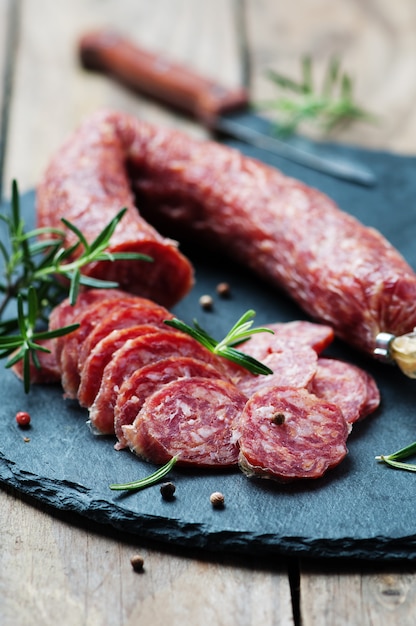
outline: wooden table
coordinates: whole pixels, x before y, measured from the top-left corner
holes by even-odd
[[[177,117],[98,75],[84,72],[79,66],[76,52],[77,36],[93,27],[111,26],[147,46],[164,52],[233,87],[244,81],[250,88],[253,100],[266,99],[274,93],[264,74],[269,66],[293,76],[299,75],[299,59],[306,54],[312,55],[318,81],[332,53],[338,54],[355,80],[356,99],[378,116],[378,125],[359,124],[334,136],[335,140],[411,154],[416,153],[416,6],[413,0],[360,0],[296,0],[284,3],[273,0],[93,0],[0,0],[1,141],[0,168],[3,196],[8,197],[12,177],[17,179],[22,192],[35,186],[51,154],[87,113],[108,105],[151,120],[180,127],[200,138],[206,134],[197,124]],[[396,565],[308,561],[294,558],[212,557],[125,537],[71,516],[58,515],[6,488],[0,490],[0,624],[14,626],[61,623],[66,625],[207,624],[333,626],[337,624],[371,624],[383,621],[404,626],[413,624],[416,611],[416,576],[414,563]],[[144,574],[133,573],[129,558],[139,551],[145,558]],[[409,475],[409,496],[414,480]]]

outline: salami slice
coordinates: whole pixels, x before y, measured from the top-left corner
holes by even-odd
[[[378,407],[380,400],[380,394],[374,379],[365,371],[352,364],[334,359],[320,358],[318,362],[316,374],[312,382],[312,390],[318,397],[334,403],[340,407],[347,422],[352,424],[371,413]]]
[[[120,449],[127,445],[123,432],[122,427],[133,422],[146,399],[153,393],[167,383],[180,378],[200,377],[217,379],[223,377],[219,371],[207,363],[191,357],[184,357],[176,356],[160,360],[138,369],[128,378],[121,385],[114,410],[114,421],[115,433],[119,440],[115,448]]]
[[[306,346],[302,347],[292,346],[269,354],[262,359],[262,363],[274,371],[272,375],[254,375],[247,372],[236,382],[237,386],[249,397],[259,390],[268,387],[278,387],[287,386],[295,388],[309,388],[317,370],[318,357],[315,351],[310,347]]]
[[[79,354],[82,344],[89,336],[104,316],[116,309],[127,309],[137,306],[141,309],[142,305],[149,306],[153,305],[147,300],[134,297],[124,297],[126,298],[106,299],[96,302],[86,308],[73,320],[80,324],[78,329],[66,337],[65,342],[63,342],[60,358],[60,365],[62,377],[62,384],[64,391],[65,397],[75,399],[77,395],[80,379],[78,364]]]
[[[150,324],[142,324],[120,329],[113,330],[96,344],[86,359],[80,371],[80,382],[77,394],[78,402],[85,407],[91,407],[100,388],[104,370],[106,366],[110,361],[117,350],[124,346],[127,341],[156,331],[157,327]]]
[[[233,465],[237,463],[238,451],[235,435],[235,426],[240,417],[247,398],[231,383],[223,380],[194,377],[176,380],[166,384],[147,399],[132,425],[123,427],[124,434],[131,450],[140,456],[155,463],[164,463],[174,456],[178,456],[178,464],[212,467]]]
[[[114,410],[118,393],[123,382],[136,370],[146,365],[168,357],[177,356],[189,356],[199,359],[216,367],[222,367],[221,359],[212,354],[194,339],[180,332],[168,330],[156,330],[155,332],[127,341],[124,346],[115,352],[113,357],[104,370],[101,385],[94,402],[89,411],[89,419],[93,429],[102,434],[114,434]]]
[[[78,364],[78,369],[80,370],[91,352],[96,345],[113,330],[125,328],[133,325],[146,324],[168,328],[163,322],[174,317],[167,309],[154,303],[145,300],[144,302],[132,303],[132,307],[119,307],[115,306],[113,310],[102,318],[83,342],[79,349]]]
[[[80,292],[74,305],[70,303],[69,298],[65,298],[60,304],[53,308],[49,316],[49,320],[48,325],[50,330],[55,330],[63,327],[75,322],[76,318],[89,306],[105,300],[114,299],[119,299],[128,295],[121,291],[113,289],[88,289]],[[54,351],[57,361],[59,366],[62,348],[66,341],[67,335],[54,339]]]
[[[265,324],[264,327],[272,330],[274,334],[268,333],[262,333],[254,334],[248,341],[241,345],[240,350],[252,356],[258,360],[262,361],[267,355],[293,345],[298,347],[309,346],[319,354],[332,343],[334,336],[334,332],[332,327],[322,324],[318,324],[307,321],[299,320],[285,323],[279,323]]]
[[[76,240],[73,232],[62,224],[61,217],[65,217],[81,231],[90,244],[124,206],[127,212],[113,234],[109,249],[110,253],[123,252],[133,252],[145,254],[153,258],[152,262],[125,260],[94,262],[83,268],[83,272],[89,276],[118,282],[122,289],[149,298],[167,306],[173,305],[187,293],[193,284],[193,271],[190,262],[179,252],[177,242],[163,237],[141,217],[136,207],[127,172],[126,163],[132,138],[129,131],[121,132],[124,125],[123,115],[108,113],[101,113],[88,120],[70,137],[52,159],[37,189],[37,206],[38,226],[57,227],[66,233],[65,247],[70,247]],[[71,257],[78,256],[82,252],[79,246]]]
[[[240,448],[239,464],[243,472],[250,476],[256,476],[275,479],[283,482],[307,478],[319,478],[329,469],[339,464],[347,453],[346,441],[349,433],[349,428],[339,407],[318,398],[304,389],[283,388],[264,388],[253,395],[246,404],[238,427],[240,432],[239,442]]]

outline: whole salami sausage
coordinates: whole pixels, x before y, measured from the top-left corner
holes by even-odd
[[[370,353],[375,350],[379,333],[399,335],[409,332],[416,326],[416,273],[380,233],[342,211],[324,194],[236,150],[211,141],[196,140],[179,131],[156,126],[123,113],[100,111],[87,120],[54,158],[38,190],[39,225],[58,226],[59,217],[63,214],[91,237],[97,232],[97,227],[124,205],[130,207],[127,219],[115,234],[114,249],[144,250],[156,259],[154,264],[119,265],[115,263],[91,268],[92,274],[118,279],[125,289],[138,290],[162,303],[178,299],[189,290],[191,282],[189,265],[171,242],[164,240],[142,220],[143,216],[156,228],[172,237],[207,243],[223,250],[273,284],[283,288],[313,318],[332,326],[337,334],[348,342]],[[129,179],[140,211],[140,217],[134,207]]]
[[[373,353],[377,336],[381,331],[398,335],[409,332],[416,326],[416,274],[403,258],[379,232],[362,224],[354,217],[340,210],[329,197],[297,180],[287,177],[277,170],[219,143],[195,140],[178,131],[154,126],[132,117],[111,118],[130,144],[128,152],[130,174],[142,215],[163,232],[183,240],[188,239],[220,248],[273,284],[283,288],[313,318],[331,326],[341,338],[363,350]],[[102,125],[106,117],[95,116],[95,124]]]
[[[69,248],[75,241],[74,233],[63,225],[60,217],[65,217],[79,229],[90,244],[123,207],[127,208],[127,212],[117,227],[111,241],[110,252],[133,252],[145,254],[152,258],[153,262],[122,260],[90,263],[83,271],[86,275],[117,282],[121,289],[149,298],[167,306],[172,306],[188,292],[193,283],[193,272],[191,264],[178,250],[177,242],[163,237],[141,217],[135,206],[125,165],[132,137],[121,131],[124,115],[99,115],[89,120],[68,139],[51,161],[37,189],[37,217],[39,226],[60,228],[66,232],[65,246]],[[82,249],[78,248],[73,256],[79,255]]]

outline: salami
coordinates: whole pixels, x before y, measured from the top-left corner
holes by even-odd
[[[248,475],[269,478],[284,482],[300,479],[313,479],[321,477],[327,470],[339,464],[345,457],[347,453],[346,441],[350,430],[339,408],[335,405],[320,399],[306,390],[283,387],[263,389],[254,394],[248,401],[244,409],[238,426],[240,451],[239,462],[242,471]]]
[[[69,298],[65,298],[61,303],[52,309],[49,318],[49,330],[55,330],[73,323],[76,319],[88,306],[110,299],[118,299],[127,295],[120,290],[110,289],[92,289],[82,291],[79,293],[75,304],[71,304]],[[67,340],[67,336],[55,338],[53,346],[58,365],[60,362],[61,351]]]
[[[169,357],[143,367],[137,370],[121,384],[114,410],[114,421],[115,433],[118,439],[117,450],[127,446],[123,431],[123,426],[132,424],[147,397],[167,383],[180,378],[200,377],[207,378],[221,378],[220,372],[207,363],[191,357]]]
[[[172,381],[156,391],[147,399],[132,425],[123,427],[124,434],[131,450],[140,456],[155,463],[164,463],[174,456],[178,455],[178,464],[211,467],[236,465],[239,453],[235,435],[235,428],[247,399],[232,383],[218,379],[194,377]]]
[[[65,246],[70,247],[75,241],[74,233],[63,225],[60,217],[65,217],[80,230],[90,244],[123,207],[127,207],[127,212],[117,227],[111,241],[109,252],[135,252],[150,256],[153,262],[124,260],[94,262],[84,268],[82,273],[98,278],[115,281],[125,290],[150,298],[167,306],[173,305],[187,293],[193,284],[193,271],[190,262],[181,254],[175,241],[163,237],[141,217],[134,201],[125,164],[127,160],[132,137],[128,128],[124,126],[124,116],[119,114],[101,114],[88,120],[70,137],[53,158],[37,190],[37,214],[39,227],[55,227],[65,231]],[[82,252],[79,246],[72,256],[78,255]]]
[[[157,327],[150,324],[143,324],[120,329],[116,329],[110,332],[97,343],[89,354],[80,370],[80,382],[77,393],[77,398],[81,406],[90,407],[93,403],[100,387],[104,370],[106,366],[112,358],[114,353],[124,345],[129,340],[155,331]]]
[[[293,346],[269,354],[262,359],[262,363],[273,369],[273,374],[265,376],[258,376],[245,372],[236,383],[239,389],[249,397],[257,391],[266,387],[278,387],[287,386],[295,388],[308,388],[311,384],[315,376],[317,369],[318,357],[315,351],[310,347],[305,346],[301,347]]]
[[[368,373],[354,365],[334,359],[319,358],[317,366],[317,371],[312,383],[312,392],[319,397],[336,404],[340,407],[346,421],[351,424],[365,417],[377,409],[380,402],[380,394],[374,379]]]
[[[212,354],[194,339],[180,332],[168,330],[155,330],[155,332],[127,341],[124,346],[115,352],[113,357],[104,370],[100,388],[92,405],[89,412],[90,423],[95,431],[104,434],[114,434],[114,409],[117,399],[117,395],[122,384],[134,371],[146,365],[168,357],[177,356],[188,356],[197,358],[216,367],[222,368],[221,359]]]
[[[260,361],[272,353],[291,346],[299,347],[304,346],[313,348],[318,355],[322,352],[332,343],[334,336],[334,331],[332,327],[322,324],[318,324],[302,320],[296,320],[291,322],[266,324],[263,326],[273,331],[273,334],[269,333],[262,333],[254,334],[248,341],[241,345],[240,350],[252,356]]]
[[[101,299],[83,309],[79,316],[75,316],[73,320],[79,324],[78,329],[66,337],[61,344],[61,349],[59,365],[61,370],[62,384],[66,398],[76,399],[80,380],[78,364],[79,352],[83,343],[101,320],[103,316],[117,308],[129,308],[135,305],[141,308],[143,303],[149,302],[146,298],[141,302],[139,298],[129,297],[119,298]]]
[[[99,112],[87,120],[77,135],[80,144],[86,144],[81,152],[87,156],[90,143],[83,138],[93,135],[98,143],[103,140],[104,128],[109,136],[109,150],[115,150],[111,140],[114,127],[122,138],[130,178],[142,216],[163,232],[182,241],[188,239],[200,246],[206,244],[222,250],[274,285],[284,289],[311,317],[332,327],[341,338],[363,350],[373,353],[376,337],[381,331],[399,335],[411,331],[416,324],[416,274],[401,256],[379,232],[365,226],[352,216],[340,210],[330,198],[317,190],[231,148],[211,141],[200,141],[189,137],[180,131],[156,126],[122,113]],[[58,206],[67,204],[58,185],[52,182],[51,192]],[[94,188],[97,176],[91,171],[89,184]],[[84,189],[89,173],[84,171]],[[91,191],[87,188],[84,195],[91,196]],[[48,177],[43,187],[48,187]]]
[[[114,308],[99,321],[80,347],[78,359],[78,369],[80,371],[89,355],[96,345],[112,331],[139,324],[150,324],[165,328],[169,328],[164,324],[164,320],[171,319],[173,316],[168,310],[144,299],[127,307],[114,305]]]

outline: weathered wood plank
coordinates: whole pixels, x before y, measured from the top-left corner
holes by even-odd
[[[313,562],[303,564],[301,579],[301,610],[303,626],[317,626],[323,624],[338,626],[348,626],[353,623],[368,626],[378,623],[387,622],[404,626],[413,626],[416,612],[416,578],[414,565],[377,564],[343,565],[330,563],[325,564]]]
[[[285,561],[273,563],[250,557],[189,558],[173,551],[171,547],[161,552],[112,536],[111,531],[88,530],[88,526],[70,517],[69,524],[43,512],[36,506],[30,506],[14,496],[1,491],[0,533],[3,541],[0,556],[0,623],[4,626],[41,624],[47,626],[55,624],[58,615],[65,626],[84,624],[102,626],[144,624],[182,626],[186,624],[215,624],[247,626],[266,625],[289,626],[293,624],[289,589]],[[137,552],[144,557],[144,573],[134,573],[129,560]]]
[[[117,108],[160,123],[172,123],[172,115],[162,108],[133,94],[104,77],[85,71],[79,66],[76,47],[79,36],[90,29],[109,27],[124,33],[134,41],[155,50],[159,50],[182,62],[186,62],[199,71],[212,75],[228,85],[238,84],[240,77],[237,37],[234,26],[234,4],[230,1],[214,0],[208,3],[201,0],[160,0],[123,2],[122,6],[114,0],[103,3],[96,0],[72,0],[64,5],[48,0],[40,0],[35,3],[23,0],[20,43],[6,168],[6,179],[17,178],[22,190],[35,185],[53,152],[84,116],[101,107]],[[204,136],[205,132],[195,123],[176,118],[175,123],[196,135]]]
[[[10,98],[11,93],[15,40],[16,33],[15,31],[17,15],[17,6],[10,0],[0,0],[0,199],[2,198],[3,192],[3,173],[8,134],[7,128]]]
[[[294,3],[277,3],[273,0],[246,0],[247,10],[247,27],[253,55],[251,61],[253,70],[252,95],[254,100],[263,101],[281,94],[266,77],[266,69],[272,68],[293,78],[300,78],[300,59],[307,54],[312,57],[317,86],[321,85],[324,72],[332,55],[338,56],[341,61],[341,67],[349,73],[353,80],[356,101],[377,116],[377,124],[360,123],[334,134],[336,140],[374,148],[388,149],[405,153],[415,153],[416,115],[414,104],[416,97],[416,83],[414,79],[416,68],[416,39],[414,35],[416,24],[416,4],[411,0],[405,0],[395,3],[385,0],[367,0],[352,3],[347,0],[298,0]]]

